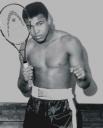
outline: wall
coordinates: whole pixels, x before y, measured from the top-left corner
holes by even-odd
[[[84,95],[81,89],[77,87],[76,93],[78,102],[83,103],[103,103],[103,87],[102,82],[103,84],[102,71],[103,71],[102,67],[103,63],[102,56],[103,52],[102,49],[103,37],[102,39],[103,28],[103,24],[102,26],[103,20],[102,14],[103,10],[102,5],[102,0],[77,0],[79,1],[73,0],[40,0],[45,3],[53,16],[55,25],[57,29],[63,30],[68,32],[78,37],[81,41],[87,50],[89,58],[89,61],[94,80],[96,81],[98,87],[98,91],[96,95],[91,97],[88,97]],[[17,51],[10,45],[6,42],[4,38],[3,38],[0,33],[0,102],[4,101],[19,102],[27,102],[28,98],[25,98],[18,89],[17,86],[17,81],[19,73],[19,65],[20,67]],[[1,0],[0,3],[0,8],[8,3],[18,2],[19,3],[25,6],[27,4],[36,0],[9,0]]]

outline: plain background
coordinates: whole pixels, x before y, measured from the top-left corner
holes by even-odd
[[[93,77],[96,82],[98,87],[98,91],[94,96],[90,97],[84,95],[82,91],[78,86],[76,90],[77,99],[79,103],[103,103],[103,79],[102,75],[103,69],[103,61],[102,57],[103,53],[102,47],[103,39],[102,33],[103,35],[103,14],[102,16],[103,10],[103,1],[101,0],[40,0],[48,7],[49,11],[53,17],[55,26],[56,26],[56,29],[62,30],[72,34],[76,36],[80,39],[82,43],[85,47],[88,53],[90,67],[92,72]],[[19,74],[19,70],[20,66],[18,54],[16,50],[9,44],[5,40],[0,33],[0,102],[27,102],[28,98],[26,98],[22,95],[17,86],[17,81]],[[8,3],[15,3],[15,2],[23,5],[24,6],[28,4],[28,3],[35,2],[35,0],[1,0],[0,3],[0,9],[5,5]]]

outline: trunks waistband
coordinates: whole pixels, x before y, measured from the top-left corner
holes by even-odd
[[[64,89],[51,89],[41,88],[34,86],[32,88],[32,94],[31,94],[33,97],[47,100],[62,100],[66,99],[70,100],[74,98],[74,97],[72,93],[72,88]]]

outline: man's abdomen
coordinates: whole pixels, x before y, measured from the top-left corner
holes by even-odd
[[[70,83],[71,79],[71,74],[69,68],[70,67],[65,66],[65,67],[63,66],[61,67],[53,68],[49,68],[45,70],[41,69],[37,70],[39,69],[36,70],[35,68],[34,85],[36,86],[44,88],[47,88],[54,89],[52,88],[56,89],[63,88],[67,88],[71,87],[71,81]]]

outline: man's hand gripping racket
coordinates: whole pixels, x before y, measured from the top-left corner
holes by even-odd
[[[24,9],[24,7],[23,6],[19,4],[13,3],[14,4],[9,4],[3,7],[0,12],[0,30],[2,35],[6,40],[9,44],[11,44],[18,52],[22,59],[24,64],[23,65],[25,70],[27,71],[30,66],[27,62],[26,59],[26,45],[28,41],[28,39],[30,34],[22,17],[22,12]],[[33,84],[31,77],[29,80],[28,78],[28,85],[31,87]],[[20,48],[23,43],[25,43],[25,46],[23,50],[24,50],[24,55],[21,53],[23,53],[21,49]],[[25,9],[25,14],[26,12],[28,19],[29,17],[27,13]],[[29,19],[28,20],[29,22]],[[32,68],[31,69],[32,71]]]

